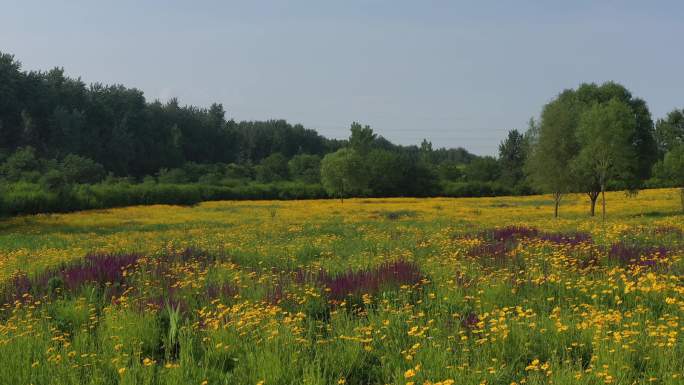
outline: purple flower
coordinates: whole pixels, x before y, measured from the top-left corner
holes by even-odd
[[[462,327],[463,327],[470,330],[476,329],[478,324],[480,320],[476,313],[472,312],[469,312],[466,316],[462,318],[461,323]]]
[[[627,244],[623,242],[612,244],[608,252],[608,258],[615,261],[624,266],[631,266],[635,265],[644,266],[653,266],[657,265],[658,261],[666,258],[668,254],[668,250],[665,246],[651,247],[646,247]]]
[[[357,271],[350,271],[334,276],[326,274],[322,275],[319,279],[326,288],[327,294],[330,299],[336,301],[341,301],[350,295],[375,294],[387,289],[396,289],[403,285],[414,285],[420,282],[423,277],[417,265],[413,262],[399,261],[384,264],[372,269]]]

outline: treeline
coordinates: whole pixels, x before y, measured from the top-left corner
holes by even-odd
[[[280,120],[257,122],[238,122],[226,119],[224,109],[219,103],[206,108],[180,105],[176,98],[165,103],[146,100],[141,91],[120,86],[90,85],[66,76],[61,68],[44,71],[23,71],[13,56],[0,53],[0,214],[10,215],[156,203],[187,204],[216,199],[293,199],[364,196],[488,196],[553,192],[558,206],[564,193],[583,191],[589,194],[593,206],[600,190],[680,185],[683,111],[675,111],[654,125],[646,104],[617,83],[587,84],[564,92],[546,106],[539,121],[531,120],[525,131],[512,130],[499,147],[498,157],[476,156],[463,149],[434,149],[427,140],[416,146],[397,146],[359,123],[352,123],[350,137],[345,140],[326,139],[314,130]],[[600,160],[591,157],[604,147],[613,151]],[[612,143],[615,133],[626,142]]]

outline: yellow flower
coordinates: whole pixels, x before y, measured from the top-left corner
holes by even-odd
[[[144,366],[150,366],[155,364],[157,362],[149,358],[145,358],[143,361]]]
[[[339,379],[337,383],[341,385],[342,385],[346,383],[346,379],[343,377]]]
[[[408,379],[413,377],[417,374],[416,373],[413,369],[409,369],[404,373],[404,377]]]
[[[123,375],[126,371],[126,368],[124,367],[120,368],[118,370],[119,375]]]

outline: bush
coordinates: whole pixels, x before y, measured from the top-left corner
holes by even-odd
[[[76,155],[70,154],[61,161],[61,167],[65,178],[68,183],[97,183],[103,180],[106,174],[103,166],[90,159]]]
[[[4,215],[31,214],[58,211],[62,203],[57,194],[46,191],[41,185],[35,183],[21,182],[17,182],[6,186],[1,192],[0,199],[0,212]]]

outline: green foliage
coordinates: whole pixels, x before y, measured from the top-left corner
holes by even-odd
[[[527,157],[524,136],[516,130],[510,130],[507,137],[499,146],[499,162],[501,170],[501,174],[500,178],[503,183],[511,186],[515,186],[522,181],[524,177],[523,168],[526,157]]]
[[[90,159],[77,155],[69,154],[62,160],[61,165],[65,180],[68,183],[96,183],[102,181],[105,176],[105,171],[103,166]]]
[[[684,145],[684,109],[676,109],[667,114],[666,119],[658,119],[655,130],[655,135],[659,151],[663,154],[681,145]]]
[[[357,152],[362,156],[364,156],[370,151],[373,146],[377,136],[373,131],[368,125],[364,126],[357,122],[353,122],[351,126],[351,134],[349,140],[349,146]]]
[[[216,102],[207,108],[184,106],[175,98],[165,103],[147,101],[141,91],[119,85],[85,84],[79,79],[70,79],[60,67],[47,71],[23,71],[13,56],[0,53],[0,179],[7,196],[0,198],[4,202],[17,201],[19,208],[3,208],[4,213],[34,212],[39,206],[61,211],[128,202],[194,202],[197,196],[234,196],[238,199],[281,196],[287,199],[317,196],[324,189],[333,196],[403,196],[520,194],[538,191],[553,193],[557,204],[565,193],[575,191],[587,192],[594,203],[600,184],[594,168],[585,166],[577,155],[590,142],[577,140],[581,117],[594,106],[617,100],[624,104],[634,118],[634,127],[628,139],[635,160],[629,179],[623,172],[606,180],[606,188],[636,189],[649,177],[655,162],[684,139],[684,111],[675,110],[659,121],[655,129],[645,101],[635,97],[623,86],[614,82],[581,84],[577,89],[564,91],[544,107],[539,123],[531,119],[525,135],[514,129],[500,145],[498,158],[476,156],[461,148],[435,148],[426,138],[418,145],[406,146],[396,145],[376,134],[370,126],[352,122],[348,140],[325,139],[314,130],[280,120],[241,122],[227,120],[225,108]],[[658,176],[648,181],[649,185],[667,185],[671,179]],[[19,198],[16,192],[29,189],[31,194],[25,199]],[[192,188],[164,187],[190,184],[198,184]],[[105,184],[110,191],[98,195],[92,192],[104,189]],[[349,151],[334,155],[346,146]],[[170,198],[175,190],[182,196]]]
[[[441,180],[453,182],[461,180],[464,176],[463,170],[464,166],[458,163],[450,161],[447,161],[440,164],[437,168],[437,174]]]
[[[288,168],[289,174],[293,179],[302,181],[308,183],[316,183],[320,182],[320,169],[321,159],[319,156],[310,154],[298,154],[288,161]]]
[[[626,182],[634,179],[634,175],[638,172],[638,161],[635,148],[632,144],[631,139],[635,133],[637,124],[634,115],[627,104],[617,99],[612,99],[606,103],[594,105],[582,115],[577,134],[581,149],[574,162],[574,167],[578,169],[587,170],[594,176],[602,192],[606,191],[607,184],[611,181],[619,181]],[[605,218],[605,199],[602,212]]]
[[[89,185],[85,184],[74,185],[59,191],[54,191],[41,184],[22,182],[8,184],[0,187],[0,215],[32,214],[54,212],[64,212],[77,210],[98,209],[136,205],[162,204],[181,205],[192,205],[203,201],[222,200],[267,199],[319,199],[328,196],[320,184],[307,184],[300,182],[284,182],[267,184],[251,183],[232,186],[205,185],[196,183],[192,184],[143,183],[134,184],[125,181]]]
[[[563,194],[571,191],[573,184],[573,177],[568,166],[577,153],[579,148],[575,132],[578,121],[578,108],[576,100],[571,91],[565,91],[554,100],[546,105],[543,110],[536,143],[527,160],[526,167],[534,187],[544,192]]]
[[[682,209],[684,212],[684,144],[682,144],[670,150],[665,156],[663,160],[656,165],[656,176],[667,184],[678,186],[680,190]]]
[[[288,161],[282,153],[273,153],[262,160],[260,164],[255,168],[257,181],[266,183],[288,179]]]
[[[684,144],[672,149],[666,154],[662,163],[662,168],[663,176],[676,185],[684,188]]]
[[[42,169],[41,165],[36,155],[34,147],[24,147],[18,149],[8,157],[2,165],[0,165],[0,174],[7,180],[13,182],[21,180],[28,180],[33,181],[37,180]]]
[[[351,196],[353,194],[363,194],[367,188],[367,181],[365,167],[362,156],[353,149],[349,148],[344,148],[333,153],[326,155],[321,162],[321,177],[322,185],[330,196],[337,197],[341,199]]]
[[[597,177],[600,184],[604,185],[610,179],[630,178],[634,174],[636,167],[636,154],[630,140],[634,133],[636,125],[636,121],[628,106],[624,103],[616,99],[611,99],[608,103],[595,105],[583,114],[577,133],[582,148],[576,160],[577,164],[593,171]]]
[[[467,165],[464,170],[464,174],[467,181],[489,182],[497,180],[501,175],[501,165],[494,157],[486,156],[484,157],[477,158]]]

